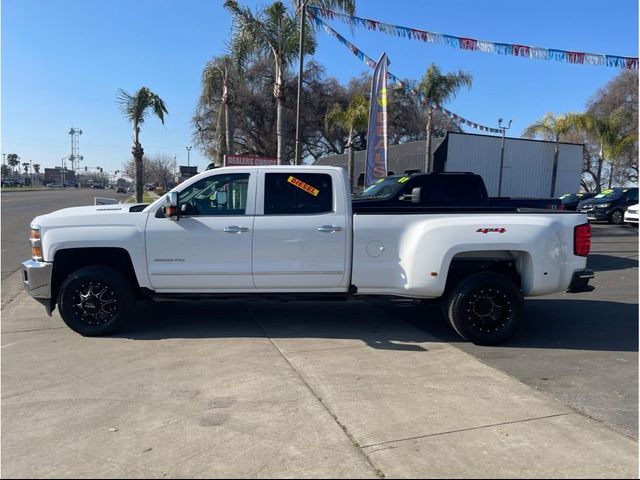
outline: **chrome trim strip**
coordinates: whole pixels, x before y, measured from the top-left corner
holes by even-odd
[[[277,272],[272,272],[247,273],[235,272],[157,272],[150,272],[150,275],[155,276],[187,276],[191,275],[198,276],[209,275],[213,276],[222,275],[248,276],[252,275],[256,276],[257,275],[343,275],[344,271],[287,271]]]

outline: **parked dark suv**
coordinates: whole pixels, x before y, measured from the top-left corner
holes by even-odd
[[[582,202],[578,206],[577,212],[587,213],[588,219],[596,221],[607,221],[614,224],[622,224],[624,221],[624,213],[627,207],[638,203],[638,187],[619,187],[606,190],[592,198]]]
[[[595,196],[595,193],[582,192],[577,193],[565,194],[558,198],[560,198],[564,210],[576,211],[579,203],[583,202]]]

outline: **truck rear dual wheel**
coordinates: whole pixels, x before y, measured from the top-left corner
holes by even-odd
[[[494,345],[504,342],[514,334],[525,314],[524,299],[517,285],[511,280],[503,275],[492,272],[483,272],[471,275],[463,279],[447,298],[445,308],[449,322],[459,335],[465,339],[478,345]]]
[[[63,320],[72,330],[84,336],[98,336],[111,334],[122,328],[133,317],[136,300],[131,283],[118,271],[106,266],[94,265],[78,269],[67,277],[61,285],[58,298],[58,307]]]

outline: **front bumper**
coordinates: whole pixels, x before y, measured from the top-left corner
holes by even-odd
[[[584,269],[573,272],[574,273],[569,287],[566,291],[570,293],[587,292],[594,290],[596,288],[593,286],[588,284],[590,280],[594,278],[594,273],[592,270]]]
[[[44,305],[47,309],[47,313],[51,315],[51,284],[53,265],[52,263],[33,261],[35,260],[29,260],[22,263],[22,273],[23,285],[26,291],[35,299]]]
[[[639,216],[637,212],[632,213],[630,212],[626,212],[624,216],[624,222],[627,223],[631,223],[638,224],[639,222]]]
[[[604,221],[609,219],[609,209],[601,209],[595,208],[590,210],[581,210],[580,213],[586,213],[589,220]]]

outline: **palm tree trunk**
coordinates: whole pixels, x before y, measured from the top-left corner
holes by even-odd
[[[288,164],[285,157],[286,155],[286,144],[284,118],[284,102],[285,98],[284,91],[284,81],[283,77],[284,73],[284,67],[280,58],[276,58],[276,65],[274,89],[274,93],[277,103],[277,123],[276,127],[277,133],[277,164],[281,166],[284,162]]]
[[[143,199],[143,155],[144,151],[139,142],[139,135],[140,129],[137,124],[134,124],[134,145],[132,149],[132,153],[134,158],[136,174],[136,203],[142,203]]]
[[[234,152],[233,138],[234,134],[233,121],[233,116],[231,112],[231,101],[227,100],[225,103],[225,125],[226,147],[226,153],[233,154]]]
[[[229,88],[227,84],[227,78],[225,73],[225,83],[223,86],[223,101],[224,105],[225,125],[226,148],[224,153],[234,153],[233,136],[233,120],[231,110],[232,106],[232,102],[229,91]]]
[[[614,163],[612,160],[610,163],[610,168],[608,184],[608,185],[609,190],[612,186],[614,174]]]
[[[604,160],[603,145],[601,144],[598,158],[597,163],[596,186],[596,193],[601,193],[601,187],[602,171]]]
[[[427,122],[426,127],[426,148],[425,169],[425,173],[432,171],[431,156],[432,142],[433,120],[433,111],[430,105],[428,112]]]
[[[354,155],[353,128],[350,128],[348,146],[349,144],[348,165],[348,173],[349,185],[352,193],[354,189]]]
[[[220,104],[217,116],[216,126],[215,143],[215,153],[214,162],[218,165],[224,165],[224,155],[226,151],[225,133],[223,131],[223,127],[222,125],[224,113],[224,104]]]

